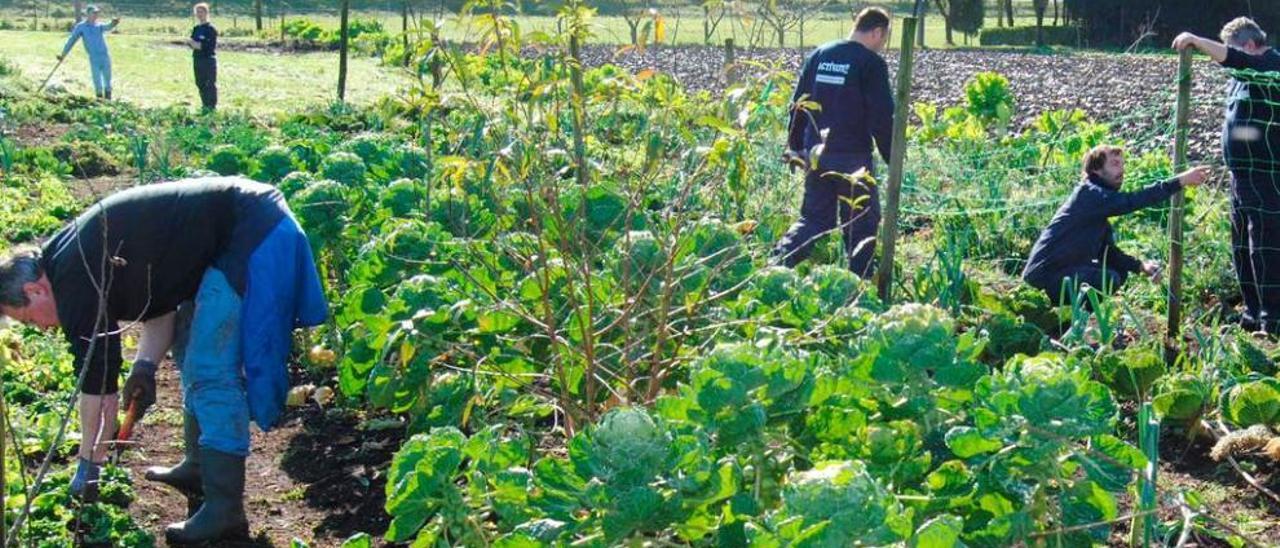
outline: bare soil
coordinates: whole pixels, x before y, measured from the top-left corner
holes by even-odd
[[[252,541],[243,543],[221,543],[217,546],[288,547],[293,539],[300,539],[315,547],[336,546],[355,533],[366,532],[378,538],[386,529],[390,521],[383,509],[386,482],[383,473],[404,434],[400,429],[361,431],[362,417],[350,411],[322,408],[312,402],[306,407],[289,409],[281,425],[266,433],[255,430],[246,469],[246,510],[249,515]],[[134,475],[137,498],[130,511],[139,524],[156,535],[159,546],[164,546],[163,533],[165,525],[186,519],[187,498],[170,488],[142,479],[147,466],[171,465],[182,459],[181,392],[178,371],[167,365],[157,374],[159,401],[135,435],[139,446],[125,454],[124,464]]]

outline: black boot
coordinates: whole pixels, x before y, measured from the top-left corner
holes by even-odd
[[[245,458],[201,447],[200,454],[202,484],[205,497],[204,503],[194,516],[183,522],[170,525],[165,530],[166,541],[170,544],[191,544],[232,539],[247,539],[250,535],[243,504],[245,473]]]
[[[188,509],[187,516],[191,517],[198,510],[202,503],[203,495],[200,473],[200,454],[198,444],[200,433],[199,425],[195,415],[188,412],[184,414],[184,459],[174,467],[151,467],[145,471],[144,476],[147,480],[159,482],[173,487],[183,494],[188,500]]]
[[[184,413],[184,459],[174,467],[152,467],[147,469],[144,475],[147,480],[163,483],[173,487],[188,496],[202,494],[200,455],[198,444],[200,433],[200,428],[196,417],[190,413]]]

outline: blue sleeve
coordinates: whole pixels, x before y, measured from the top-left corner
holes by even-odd
[[[65,44],[61,55],[66,56],[80,37],[83,29],[82,24],[76,24],[73,28],[69,37]]]
[[[812,93],[814,74],[814,66],[817,56],[817,49],[806,58],[796,84],[791,103],[792,113],[788,130],[788,149],[798,151],[804,149],[804,135],[810,119],[810,115],[798,109],[797,104],[801,98]]]
[[[118,25],[116,21],[113,21],[106,24],[102,25],[102,29],[104,33],[107,32],[113,32]]]
[[[1175,179],[1149,186],[1136,192],[1129,192],[1109,191],[1095,188],[1088,192],[1081,193],[1082,200],[1079,206],[1081,211],[1092,212],[1108,218],[1127,214],[1159,203],[1166,200],[1181,188],[1180,183]]]
[[[882,157],[886,163],[890,161],[893,133],[895,103],[889,83],[887,64],[879,55],[874,55],[863,72],[864,112],[871,134]]]

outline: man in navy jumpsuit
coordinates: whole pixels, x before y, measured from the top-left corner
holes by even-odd
[[[841,228],[849,269],[864,278],[871,277],[881,205],[875,187],[864,181],[853,181],[848,176],[864,168],[871,174],[873,141],[883,160],[889,161],[892,136],[894,103],[889,84],[887,65],[881,55],[889,38],[891,19],[883,9],[867,7],[857,16],[850,39],[831,42],[816,49],[805,61],[793,97],[793,109],[786,157],[803,161],[806,167],[805,191],[799,219],[776,245],[773,254],[777,262],[792,267],[809,256],[817,240],[832,230]],[[818,108],[803,108],[809,102],[816,104]]]
[[[294,328],[322,324],[328,311],[307,239],[276,188],[231,176],[142,186],[122,191],[94,205],[40,247],[19,248],[0,261],[0,310],[5,316],[43,328],[60,327],[70,343],[79,380],[83,437],[79,465],[71,486],[74,495],[92,497],[108,442],[114,437],[119,373],[122,363],[121,329],[141,325],[137,356],[122,392],[144,410],[156,401],[154,371],[172,346],[181,372],[184,407],[185,460],[175,467],[148,470],[148,479],[164,482],[204,502],[187,521],[166,528],[168,542],[187,544],[246,536],[249,530],[242,503],[251,419],[265,430],[277,423],[289,389],[286,366]],[[176,310],[191,302],[186,342],[174,346]]]
[[[1280,117],[1280,52],[1267,46],[1267,34],[1250,18],[1240,17],[1224,26],[1220,42],[1185,33],[1178,36],[1172,45],[1179,50],[1193,48],[1202,51],[1224,67],[1235,71],[1229,84],[1222,143],[1224,159],[1231,173],[1233,261],[1241,289],[1244,308],[1242,323],[1246,328],[1280,333]]]
[[[1102,145],[1090,150],[1083,159],[1083,179],[1055,214],[1034,245],[1022,275],[1027,284],[1045,291],[1054,304],[1070,304],[1072,298],[1084,285],[1107,294],[1117,292],[1131,274],[1140,273],[1156,278],[1160,271],[1158,263],[1151,261],[1144,262],[1127,254],[1117,246],[1110,219],[1163,203],[1180,189],[1201,185],[1210,176],[1208,167],[1197,167],[1170,179],[1133,192],[1122,192],[1125,176],[1124,150],[1119,147]]]

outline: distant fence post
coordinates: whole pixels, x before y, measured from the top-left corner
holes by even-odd
[[[410,43],[408,31],[409,29],[409,0],[402,0],[401,6],[402,26],[402,40],[404,53],[403,66],[407,67],[409,65],[410,57],[409,47]]]
[[[1168,274],[1169,278],[1168,311],[1168,322],[1165,342],[1166,360],[1171,365],[1176,358],[1181,344],[1182,287],[1183,255],[1183,227],[1185,199],[1185,190],[1179,190],[1171,199],[1168,233],[1170,241]],[[1173,161],[1175,173],[1187,169],[1188,159],[1189,115],[1190,104],[1192,51],[1187,49],[1181,52],[1178,77],[1178,101],[1177,105],[1175,143]]]
[[[340,54],[337,90],[339,102],[345,102],[345,97],[348,67],[349,39],[349,22],[350,0],[342,0],[341,6],[340,27]]]
[[[898,67],[896,101],[893,128],[893,138],[887,185],[887,193],[881,230],[882,253],[877,279],[880,298],[886,305],[891,303],[891,294],[894,275],[894,261],[904,163],[906,148],[906,127],[908,119],[913,62],[913,49],[917,19],[913,17],[906,17],[903,21],[900,55]]]
[[[723,69],[726,81],[730,84],[736,83],[736,47],[733,38],[726,38],[724,42],[724,65]]]

